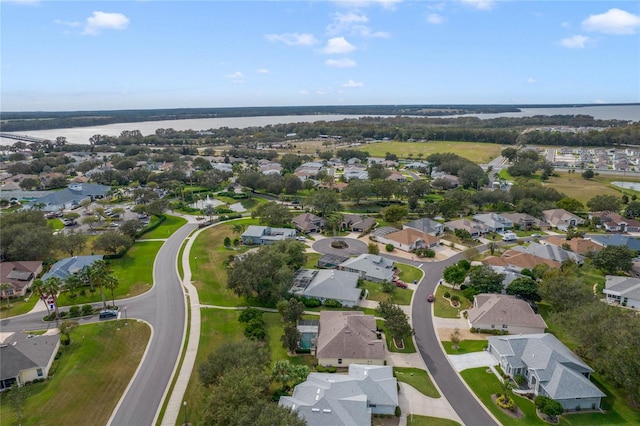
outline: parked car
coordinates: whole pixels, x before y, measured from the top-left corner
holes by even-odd
[[[434,301],[434,296],[433,294],[429,294],[427,297],[427,302],[431,302],[430,303]]]
[[[538,238],[542,237],[542,235],[537,233],[531,234],[531,237],[534,238]]]
[[[110,318],[114,318],[118,316],[118,311],[114,310],[101,310],[99,314],[99,318],[102,319]]]
[[[398,280],[394,282],[395,285],[400,288],[408,288],[408,284],[401,280]]]

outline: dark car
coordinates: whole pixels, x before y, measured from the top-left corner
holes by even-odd
[[[427,297],[427,301],[429,302],[433,302],[434,300],[434,296],[433,294],[429,294]]]
[[[101,312],[100,310],[99,317],[101,319],[110,318],[114,318],[118,316],[118,312],[114,310],[102,310]]]

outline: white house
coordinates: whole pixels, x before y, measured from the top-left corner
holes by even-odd
[[[607,275],[603,292],[605,294],[607,303],[615,303],[632,308],[640,308],[640,279],[629,277]]]

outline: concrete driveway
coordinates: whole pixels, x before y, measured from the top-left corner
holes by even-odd
[[[495,366],[497,363],[496,359],[488,352],[483,351],[481,352],[476,352],[459,355],[448,355],[448,357],[455,369],[459,372],[471,368]]]

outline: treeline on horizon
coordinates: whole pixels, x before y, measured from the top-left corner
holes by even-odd
[[[484,113],[494,113],[517,112],[522,108],[541,107],[572,107],[589,106],[588,104],[572,105],[565,105],[362,105],[340,106],[294,106],[272,107],[187,108],[167,109],[137,110],[86,111],[34,112],[0,112],[0,119],[2,123],[2,131],[9,132],[63,128],[84,127],[120,123],[188,119],[240,117],[292,115],[311,115],[334,114],[357,115],[383,115],[430,116]]]

